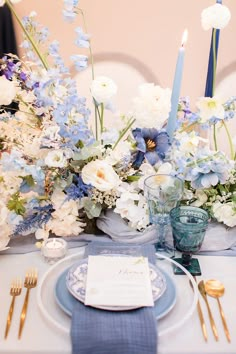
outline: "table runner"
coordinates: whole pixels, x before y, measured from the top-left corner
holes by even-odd
[[[145,307],[134,310],[117,312],[113,311],[107,311],[93,308],[89,306],[85,306],[78,301],[73,309],[71,329],[72,349],[73,354],[150,354],[156,354],[157,348],[157,325],[154,313],[153,308],[149,307]],[[150,262],[155,263],[155,251],[153,245],[137,246],[131,246],[115,244],[108,242],[91,242],[87,248],[85,253],[86,255],[105,254],[126,254],[136,256],[142,255],[147,256]]]

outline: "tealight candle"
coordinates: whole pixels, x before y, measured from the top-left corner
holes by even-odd
[[[67,251],[67,243],[65,240],[57,238],[50,238],[44,242],[42,246],[41,251],[44,257],[45,261],[51,264],[52,264],[61,259],[64,257]]]

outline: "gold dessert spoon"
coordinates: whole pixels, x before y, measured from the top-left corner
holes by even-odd
[[[205,282],[205,289],[207,294],[212,297],[216,298],[216,299],[218,303],[220,313],[224,329],[228,342],[231,342],[231,340],[229,332],[226,321],[225,315],[219,299],[220,297],[224,295],[225,289],[224,285],[219,281],[217,280],[213,280],[213,279]]]

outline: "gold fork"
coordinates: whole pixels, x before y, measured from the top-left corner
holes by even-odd
[[[22,284],[21,279],[16,279],[12,281],[10,290],[10,294],[12,297],[12,299],[8,314],[7,319],[4,338],[6,339],[8,335],[11,324],[13,314],[14,310],[15,301],[15,297],[21,294],[22,286]]]
[[[25,277],[24,286],[27,290],[25,297],[24,303],[22,309],[20,319],[20,323],[18,335],[18,339],[20,339],[22,334],[22,332],[24,325],[27,311],[29,299],[29,293],[32,288],[36,287],[37,283],[37,270],[33,269],[32,269],[27,272]]]

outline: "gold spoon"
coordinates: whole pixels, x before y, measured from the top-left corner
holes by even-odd
[[[221,315],[222,321],[224,328],[225,334],[229,343],[231,340],[229,332],[226,321],[225,315],[222,308],[219,298],[224,295],[224,293],[225,289],[223,284],[220,281],[216,280],[209,280],[205,282],[205,289],[207,294],[212,297],[216,298],[217,302],[218,302],[219,310]]]
[[[217,342],[219,338],[218,336],[218,333],[216,327],[211,310],[209,305],[205,288],[205,285],[203,280],[201,280],[198,284],[198,288],[206,304],[210,321],[212,330],[216,340]]]

